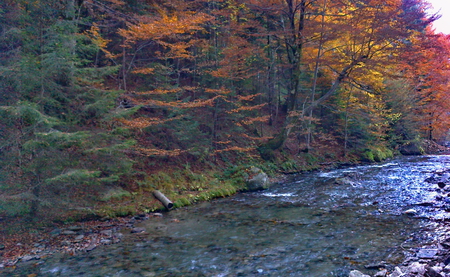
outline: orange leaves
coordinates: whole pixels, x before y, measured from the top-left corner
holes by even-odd
[[[100,50],[104,52],[107,58],[113,58],[114,56],[112,53],[107,50],[107,47],[108,43],[112,40],[105,39],[101,36],[100,31],[100,30],[96,24],[94,23],[89,30],[86,31],[85,34]]]
[[[259,110],[268,104],[266,103],[264,103],[262,104],[250,106],[241,106],[237,108],[230,111],[227,112],[229,113],[235,113],[243,111],[250,111]]]
[[[133,69],[132,73],[137,74],[145,74],[145,75],[154,73],[155,69],[156,68],[139,68],[134,70]]]
[[[210,94],[222,95],[226,95],[232,92],[231,91],[231,90],[225,88],[217,89],[206,88],[205,87],[204,92]]]
[[[145,118],[139,117],[141,118],[136,118],[132,120],[121,119],[117,119],[117,121],[122,123],[127,126],[131,128],[135,128],[142,129],[147,127],[152,126],[166,122],[168,121],[157,118]]]
[[[156,89],[151,91],[139,92],[135,92],[135,94],[140,95],[163,95],[175,93],[179,93],[183,91],[182,90],[181,88],[167,89],[158,88]]]
[[[215,153],[219,153],[232,151],[245,152],[250,152],[255,150],[255,148],[253,147],[245,147],[231,146],[233,147],[224,148],[226,149],[215,150]]]
[[[267,116],[255,117],[248,117],[241,122],[247,125],[253,124],[257,122],[263,123],[267,123],[269,121],[270,117],[269,115],[265,115]]]
[[[198,31],[203,30],[202,24],[208,21],[210,17],[202,13],[197,13],[193,14],[188,12],[179,12],[174,15],[169,15],[161,11],[161,16],[147,17],[139,23],[134,25],[130,25],[128,29],[121,29],[118,33],[126,39],[125,45],[130,46],[136,42],[148,40],[157,42],[167,47],[169,43],[167,39],[175,38],[179,35],[191,35]],[[178,43],[179,44],[170,46],[173,48],[184,49],[188,46]],[[142,22],[144,21],[151,21],[149,22]]]
[[[158,149],[146,148],[142,148],[138,147],[134,149],[136,150],[138,154],[145,156],[154,156],[169,157],[173,157],[181,155],[181,154],[186,152],[186,150],[177,149],[169,150]]]
[[[447,114],[450,109],[450,45],[450,37],[440,34],[437,35],[428,30],[428,33],[417,36],[414,44],[407,48],[408,51],[402,55],[403,61],[399,66],[402,68],[405,75],[416,90],[415,93],[418,100],[416,104],[415,110],[422,123],[422,129],[428,133],[428,138],[432,139],[435,135],[441,137],[445,136],[450,126],[450,116]]]

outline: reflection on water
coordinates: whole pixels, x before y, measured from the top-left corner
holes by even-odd
[[[432,242],[432,231],[423,232],[424,228],[432,229],[434,222],[425,218],[446,216],[436,207],[416,204],[432,201],[439,193],[434,185],[424,182],[433,172],[446,169],[450,161],[450,156],[430,156],[424,157],[404,158],[378,165],[361,166],[324,172],[301,174],[290,182],[277,185],[266,191],[241,194],[231,197],[172,211],[161,217],[142,222],[139,227],[145,227],[147,232],[143,234],[127,234],[122,243],[98,248],[91,252],[74,256],[56,255],[34,267],[19,266],[18,273],[30,274],[34,273],[46,276],[311,276],[347,276],[351,269],[365,270],[364,265],[384,261],[390,264],[397,264],[422,244]],[[415,217],[404,215],[403,211],[411,208],[417,209],[418,213]]]

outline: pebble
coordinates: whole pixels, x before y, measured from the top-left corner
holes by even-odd
[[[131,233],[142,233],[146,231],[146,229],[142,227],[135,227],[131,229]]]
[[[69,230],[65,230],[60,233],[63,235],[76,235],[77,233],[73,231]]]
[[[95,244],[90,244],[85,250],[88,252],[93,250],[98,246]]]
[[[101,232],[99,233],[107,236],[112,236],[113,231],[110,229],[106,230],[99,231]]]
[[[80,226],[71,226],[67,228],[68,230],[73,231],[78,231],[82,230],[82,227]]]
[[[53,236],[56,236],[61,234],[62,230],[58,228],[53,230],[49,233]]]
[[[76,241],[81,241],[84,237],[84,235],[79,235],[73,239]]]
[[[22,257],[21,256],[21,261],[26,262],[32,260],[39,259],[39,256],[26,255]]]
[[[109,239],[102,239],[101,238],[100,243],[105,244],[107,245],[112,244],[113,241]]]

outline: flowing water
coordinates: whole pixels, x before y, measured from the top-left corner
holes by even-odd
[[[147,232],[143,234],[126,234],[121,243],[108,246],[101,246],[90,252],[74,255],[53,255],[31,269],[19,265],[16,274],[36,272],[41,276],[308,276],[348,276],[349,270],[356,269],[368,272],[363,265],[384,261],[390,264],[398,264],[424,245],[433,243],[437,235],[436,228],[447,215],[443,208],[445,201],[437,205],[428,205],[443,193],[435,184],[428,183],[424,180],[440,171],[446,171],[450,163],[450,155],[401,158],[382,164],[353,167],[324,172],[314,172],[295,176],[291,181],[275,185],[268,190],[241,194],[168,212],[162,217],[143,221],[137,226],[146,228]],[[418,212],[414,217],[403,212],[413,207]]]

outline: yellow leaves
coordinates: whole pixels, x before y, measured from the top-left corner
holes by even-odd
[[[107,50],[107,44],[112,41],[110,40],[105,39],[100,35],[100,30],[96,24],[94,23],[92,27],[84,33],[102,52],[104,52],[107,58],[113,58],[114,56],[112,53]]]
[[[150,148],[142,148],[138,147],[134,149],[140,154],[144,156],[156,156],[173,157],[178,156],[181,154],[186,152],[186,150],[177,149],[169,150],[158,149]]]
[[[174,93],[179,93],[183,90],[180,88],[177,88],[173,89],[156,89],[151,91],[139,92],[135,92],[135,94],[140,95],[164,95]]]
[[[134,70],[133,69],[132,73],[137,74],[145,74],[145,75],[154,73],[155,69],[156,68],[139,68]]]

